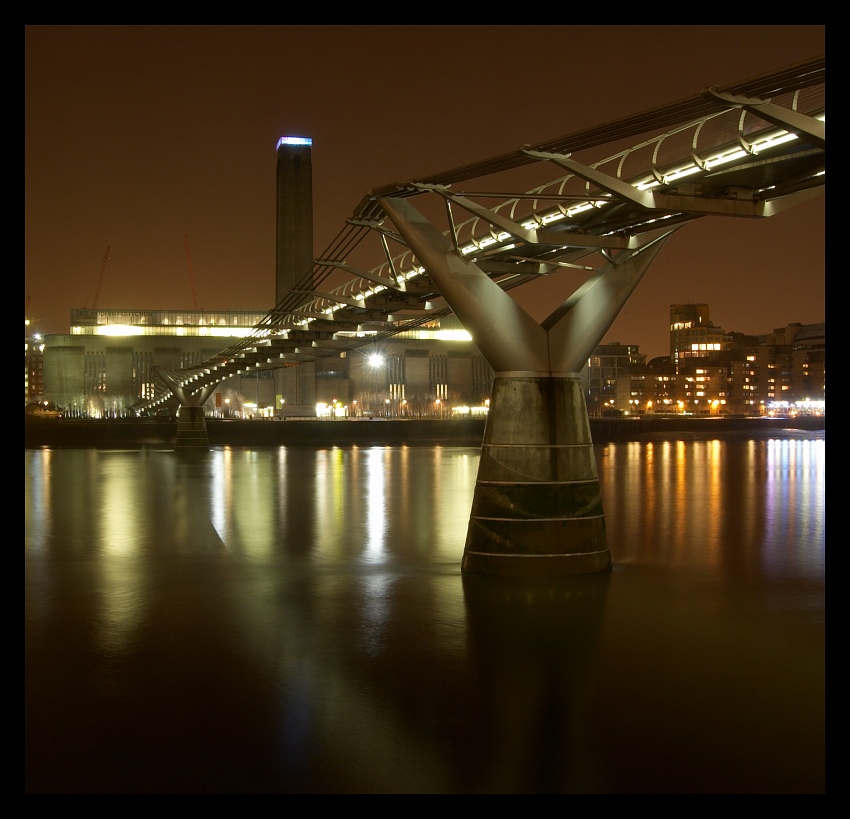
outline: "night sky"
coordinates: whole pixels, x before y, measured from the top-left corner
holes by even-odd
[[[184,238],[187,234],[199,307],[269,310],[274,304],[276,142],[282,134],[312,137],[315,255],[320,256],[369,189],[446,170],[692,96],[706,86],[729,84],[825,54],[824,26],[225,26],[26,26],[25,33],[25,293],[36,329],[45,333],[67,333],[70,308],[92,307],[106,249],[111,248],[96,303],[101,308],[192,309],[194,304]],[[793,322],[825,321],[824,196],[766,220],[709,217],[687,224],[667,243],[604,340],[638,345],[650,357],[668,354],[669,304],[682,302],[709,303],[712,322],[728,331],[760,334]],[[545,282],[511,292],[540,320],[552,310]]]

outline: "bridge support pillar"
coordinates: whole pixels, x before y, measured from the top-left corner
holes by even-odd
[[[578,373],[546,376],[535,374],[501,373],[494,380],[462,565],[464,573],[512,576],[556,576],[601,571],[610,568],[611,560],[607,544],[602,499],[586,406]]]
[[[178,418],[177,433],[174,446],[175,452],[186,453],[207,453],[210,447],[203,406],[193,406],[181,405],[178,412]]]
[[[179,401],[177,433],[175,443],[175,452],[186,454],[203,454],[209,452],[209,441],[203,406],[216,387],[218,382],[208,385],[193,394],[182,384],[170,372],[157,368],[155,372],[175,395]]]
[[[379,197],[379,203],[494,370],[495,375],[461,569],[468,574],[514,576],[560,576],[604,571],[611,567],[600,488],[587,410],[579,373],[611,325],[675,226],[633,236],[627,248],[605,256],[606,262],[541,324],[532,318],[476,264],[463,256],[452,242],[417,211],[407,199]]]

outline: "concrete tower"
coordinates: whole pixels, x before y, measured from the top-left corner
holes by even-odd
[[[312,268],[313,257],[312,175],[311,138],[284,136],[277,142],[276,257],[276,281],[275,304],[279,304],[289,291],[295,287]],[[309,284],[302,283],[302,289],[309,289]]]

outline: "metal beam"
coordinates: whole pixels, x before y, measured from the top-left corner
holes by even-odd
[[[628,237],[608,235],[595,236],[595,235],[579,233],[568,230],[561,231],[544,228],[537,231],[537,236],[541,244],[549,244],[556,246],[595,249],[603,248],[613,250],[628,249],[634,247],[634,237]],[[546,264],[550,263],[542,260]]]
[[[798,192],[787,196],[765,201],[757,201],[729,198],[721,198],[709,199],[684,195],[654,192],[652,196],[660,209],[693,214],[759,218],[767,218],[791,206],[824,193],[823,185],[819,187]]]
[[[551,161],[605,191],[620,199],[650,210],[656,207],[652,197],[649,192],[637,190],[634,186],[598,170],[584,165],[570,158],[570,154],[563,154],[533,150],[526,146],[523,151],[528,155],[538,159]]]
[[[789,109],[778,106],[767,100],[720,92],[716,86],[711,86],[700,92],[705,99],[718,101],[724,106],[743,109],[776,126],[803,137],[814,145],[825,150],[825,122]]]
[[[395,282],[385,277],[380,276],[369,271],[360,270],[353,267],[344,262],[340,262],[331,260],[317,260],[314,264],[322,266],[331,267],[343,270],[359,278],[390,288],[395,286]]]
[[[416,182],[413,186],[420,190],[433,192],[452,202],[488,223],[504,231],[528,244],[538,244],[536,231],[531,231],[516,222],[470,200],[464,196],[451,193],[445,185],[430,185]]]
[[[329,315],[324,313],[318,313],[310,311],[292,310],[286,318],[297,319],[302,318],[314,320],[329,320]]]
[[[340,350],[345,350],[350,349],[352,345],[350,341],[335,339],[323,339],[312,341],[311,346],[314,348],[318,348]]]
[[[358,299],[325,292],[310,290],[292,290],[291,292],[303,295],[309,295],[316,299],[321,299],[356,308],[365,309],[366,305],[364,299]]]
[[[385,228],[377,222],[372,220],[352,218],[345,221],[346,223],[356,227],[365,227],[393,240],[402,246],[406,246],[403,238],[397,233],[389,230]]]

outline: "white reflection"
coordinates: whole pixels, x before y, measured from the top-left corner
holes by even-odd
[[[362,583],[363,590],[362,613],[362,645],[370,656],[375,657],[381,654],[385,645],[386,629],[390,613],[389,591],[392,585],[391,579],[384,573],[372,575],[364,575]]]
[[[387,489],[386,482],[387,467],[385,463],[390,450],[372,448],[367,451],[364,486],[367,507],[366,526],[365,558],[367,562],[378,562],[384,558],[386,551],[387,507],[386,498]]]
[[[226,447],[213,452],[210,486],[210,519],[213,527],[228,551],[256,559],[274,557],[276,546],[279,540],[278,511],[281,480],[275,467],[275,450],[255,450]]]
[[[238,453],[238,478],[232,482],[231,490],[233,498],[230,516],[234,526],[234,535],[242,553],[255,558],[266,558],[271,556],[276,542],[276,533],[273,525],[277,479],[269,469],[271,456],[268,450],[243,450]]]
[[[219,537],[226,548],[230,548],[226,522],[229,505],[229,472],[231,452],[228,448],[224,450],[213,450],[209,453],[212,464],[210,487],[210,520]]]
[[[439,447],[434,450],[434,461],[433,470],[435,485],[433,495],[440,513],[433,516],[433,540],[436,551],[434,557],[459,563],[462,558],[468,528],[480,458],[480,450],[456,451]]]
[[[98,511],[96,516],[100,579],[98,590],[100,604],[98,638],[101,649],[111,653],[119,653],[127,650],[143,617],[145,580],[140,552],[151,523],[144,500],[146,468],[140,469],[138,453],[98,453],[100,472],[96,486],[98,491]]]
[[[274,504],[276,511],[276,519],[278,523],[278,531],[275,538],[276,542],[280,542],[281,538],[282,527],[286,519],[288,505],[286,500],[289,489],[288,486],[288,467],[287,449],[284,445],[277,449],[277,479],[276,496]]]
[[[765,515],[767,532],[764,562],[766,567],[776,570],[785,569],[787,564],[819,575],[823,570],[825,535],[825,439],[811,440],[778,439],[767,441]]]
[[[98,520],[103,554],[131,556],[138,553],[143,535],[151,521],[142,518],[144,506],[139,502],[144,496],[140,487],[140,474],[135,453],[131,459],[122,453],[113,457],[101,456],[102,470],[98,483],[100,506]]]
[[[35,613],[48,620],[56,601],[52,568],[48,559],[53,517],[52,476],[52,450],[26,451],[25,488],[25,552],[27,558],[38,558],[28,562],[26,575],[27,633],[31,636],[36,632],[29,612]]]
[[[50,537],[52,516],[50,512],[52,507],[51,482],[52,450],[46,449],[26,452],[26,467],[25,474],[28,479],[25,485],[25,551],[33,553],[44,552]]]
[[[344,547],[346,522],[346,500],[348,491],[354,492],[359,490],[353,487],[349,490],[342,448],[333,448],[317,452],[316,464],[315,497],[313,512],[316,529],[318,551],[333,555],[339,554]]]

